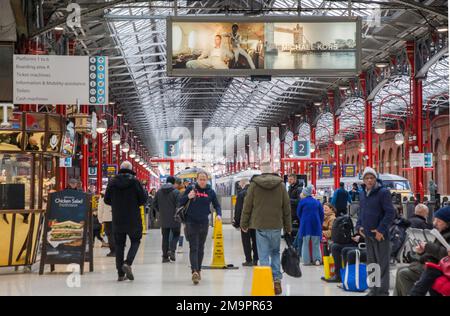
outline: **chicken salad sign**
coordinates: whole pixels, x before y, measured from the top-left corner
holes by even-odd
[[[100,105],[108,105],[108,58],[103,56],[63,56],[41,55],[14,55],[14,63],[13,68],[14,72],[14,83],[13,92],[15,104],[75,104],[79,101],[79,104]]]
[[[45,228],[43,240],[43,247],[41,263],[41,272],[45,264],[62,264],[81,263],[85,261],[85,251],[87,243],[87,237],[89,233],[90,222],[89,217],[91,208],[89,195],[79,191],[71,190],[65,190],[50,195],[48,208],[46,216]]]

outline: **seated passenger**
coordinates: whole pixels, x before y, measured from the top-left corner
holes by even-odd
[[[428,223],[427,222],[427,218],[429,214],[429,208],[424,204],[418,204],[415,208],[415,215],[410,218],[409,221],[411,224],[410,228],[423,229],[432,229],[432,225]]]
[[[439,261],[447,255],[447,250],[437,239],[432,243],[422,243],[416,247],[415,252],[420,255],[420,261],[411,263],[408,267],[401,268],[397,271],[396,282],[394,292],[394,296],[407,296],[413,288],[415,283],[420,280],[425,267],[425,263],[429,262],[437,264]],[[447,242],[450,242],[450,207],[439,209],[434,215],[434,226],[442,235]],[[429,280],[426,275],[427,280],[422,283],[424,289],[425,287],[424,283],[428,284]]]
[[[340,270],[345,267],[348,259],[348,255],[351,250],[358,249],[359,245],[364,243],[364,237],[358,234],[357,234],[352,237],[352,243],[348,244],[344,244],[332,243],[330,247],[331,253],[333,257],[335,264],[335,276],[329,279],[321,278],[325,281],[331,283],[338,283],[342,282],[341,277]],[[366,258],[366,252],[361,250],[361,261],[365,262]]]
[[[332,239],[331,238],[333,224],[336,218],[336,214],[337,212],[335,207],[330,203],[326,203],[324,206],[324,221],[322,227],[322,236],[328,240]]]
[[[229,50],[222,48],[222,35],[215,35],[215,43],[214,47],[209,50],[204,50],[200,56],[199,56],[197,60],[191,60],[186,63],[186,68],[195,69],[228,69],[227,61],[232,58],[233,54]]]

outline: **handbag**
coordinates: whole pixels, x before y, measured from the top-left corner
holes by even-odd
[[[450,256],[449,256],[442,258],[439,263],[440,268],[444,276],[445,276],[450,279]]]
[[[292,277],[299,278],[302,276],[300,265],[300,257],[298,252],[293,246],[291,238],[287,233],[285,239],[287,247],[283,252],[281,261],[283,270],[286,274]]]
[[[174,220],[178,223],[185,223],[186,219],[187,212],[189,208],[191,201],[190,199],[186,204],[177,208],[174,216]]]
[[[355,264],[351,264],[347,263],[345,269],[341,269],[341,276],[343,276],[343,286],[344,290],[354,292],[363,292],[368,289],[367,278],[367,268],[365,264],[360,264],[360,250],[356,250],[356,260]]]

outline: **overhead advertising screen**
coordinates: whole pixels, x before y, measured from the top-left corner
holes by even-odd
[[[264,75],[287,76],[355,76],[360,70],[361,38],[361,19],[354,17],[262,17],[255,18],[240,17],[169,17],[167,23],[168,63],[167,67],[168,75],[173,76],[243,76]]]

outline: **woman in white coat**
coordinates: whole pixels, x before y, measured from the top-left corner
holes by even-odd
[[[98,210],[98,219],[100,223],[104,225],[104,227],[105,233],[108,239],[109,249],[110,247],[110,253],[106,256],[109,257],[115,257],[115,248],[114,235],[112,231],[112,210],[111,206],[105,204],[104,200],[104,196],[105,192],[103,190],[99,199]]]

